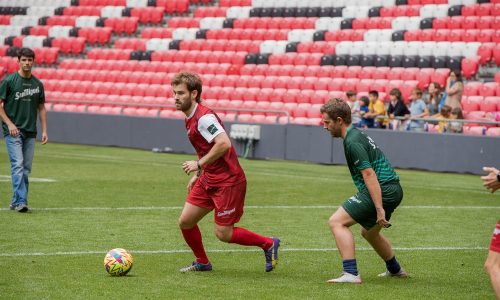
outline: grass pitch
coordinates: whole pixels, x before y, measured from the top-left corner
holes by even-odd
[[[213,215],[208,215],[200,224],[207,250],[215,271],[208,273],[179,274],[178,269],[189,264],[193,258],[179,231],[176,223],[186,195],[187,176],[181,171],[181,162],[194,156],[155,153],[136,150],[59,144],[37,145],[29,194],[30,214],[21,214],[7,210],[11,194],[10,175],[5,145],[2,140],[0,149],[0,299],[227,299],[492,299],[494,295],[483,266],[492,232],[500,211],[500,195],[490,195],[482,186],[478,176],[398,170],[405,193],[403,202],[393,215],[391,228],[384,231],[391,240],[402,265],[412,276],[406,280],[376,278],[377,274],[385,270],[385,265],[359,234],[359,226],[354,226],[359,269],[364,283],[360,285],[328,285],[325,281],[341,273],[341,260],[326,222],[338,205],[356,192],[346,166],[330,166],[293,162],[240,160],[248,178],[246,209],[240,225],[262,234],[278,236],[282,241],[278,268],[270,273],[264,273],[264,258],[261,250],[219,242],[213,234]],[[104,254],[110,249],[119,247],[130,249],[136,262],[128,276],[116,278],[108,276],[103,267]],[[35,182],[35,178],[50,179],[54,182]]]

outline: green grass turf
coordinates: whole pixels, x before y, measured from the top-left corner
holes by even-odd
[[[194,156],[167,154],[157,154],[147,151],[75,145],[50,144],[45,146],[37,145],[32,177],[55,179],[55,183],[32,182],[30,186],[30,214],[20,214],[7,210],[11,193],[10,182],[0,176],[0,285],[0,299],[100,299],[104,298],[161,299],[435,299],[490,299],[494,297],[489,280],[483,269],[490,238],[500,210],[500,197],[484,191],[478,176],[398,170],[405,193],[404,201],[392,217],[393,226],[385,232],[397,249],[397,257],[412,277],[406,280],[376,278],[386,267],[359,234],[359,226],[353,226],[356,240],[358,264],[363,280],[362,285],[327,285],[325,281],[341,273],[341,261],[326,222],[337,206],[354,193],[355,189],[346,166],[331,166],[294,162],[241,160],[249,181],[246,203],[247,208],[240,225],[262,234],[279,236],[282,240],[279,267],[271,273],[265,273],[263,254],[255,249],[220,242],[214,237],[212,215],[207,216],[200,225],[214,269],[212,273],[180,274],[177,269],[190,263],[193,258],[177,227],[176,222],[185,198],[188,178],[181,170],[181,162]],[[108,276],[103,267],[104,253],[115,247],[130,249],[136,262],[128,277],[118,278]],[[9,165],[3,140],[0,144],[0,175],[9,175]],[[461,247],[465,249],[437,249],[443,247]],[[305,206],[300,209],[283,206]],[[168,253],[172,250],[181,250],[181,253]],[[442,206],[438,210],[427,206]]]

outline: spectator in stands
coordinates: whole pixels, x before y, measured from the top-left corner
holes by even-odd
[[[351,90],[346,92],[347,102],[351,109],[352,119],[352,125],[356,127],[359,127],[359,123],[361,122],[360,111],[360,103],[357,99],[356,96],[356,92],[355,92]]]
[[[428,92],[429,94],[426,102],[428,110],[429,110],[429,115],[432,116],[439,113],[439,110],[440,102],[443,96],[442,93],[440,84],[436,82],[433,82],[429,84],[428,88]]]
[[[364,96],[363,96],[361,97],[360,98],[360,104],[361,102],[360,108],[360,112],[361,120],[359,124],[359,127],[364,128],[373,128],[374,126],[374,119],[372,118],[368,118],[364,115],[369,112],[369,107],[370,101],[368,97]]]
[[[446,119],[450,119],[451,117],[451,113],[452,109],[450,106],[446,105],[444,105],[441,109],[440,113],[437,115],[433,116],[433,118],[439,119],[441,120]],[[438,132],[441,133],[445,132],[446,131],[447,121],[439,121],[438,124]]]
[[[10,160],[13,191],[13,195],[11,200],[10,209],[20,212],[28,212],[28,191],[29,183],[28,176],[31,171],[35,145],[35,141],[37,134],[37,118],[39,115],[42,132],[41,137],[42,144],[46,144],[48,140],[47,130],[44,88],[42,82],[31,73],[34,62],[35,52],[28,48],[21,48],[18,52],[18,56],[19,70],[5,78],[0,85],[0,98],[3,103],[0,107],[0,116],[8,154]]]
[[[462,122],[454,121],[449,121],[446,127],[446,132],[455,133],[462,133],[463,131],[463,124]],[[462,109],[458,107],[456,107],[452,109],[450,118],[453,119],[460,120],[464,119],[463,112],[462,114]]]
[[[410,111],[411,118],[423,118],[429,116],[429,111],[425,103],[422,99],[422,90],[416,87],[412,92],[410,99],[411,100],[409,109]],[[422,121],[411,120],[409,126],[409,131],[424,131],[424,122]]]
[[[369,92],[369,98],[370,102],[369,107],[369,112],[364,115],[365,118],[370,118],[374,119],[374,127],[383,128],[385,128],[384,121],[384,119],[380,119],[376,120],[378,116],[379,117],[384,117],[386,114],[386,110],[384,102],[380,99],[379,100],[379,95],[378,91],[373,90]]]
[[[488,256],[485,263],[485,269],[489,276],[493,287],[497,297],[497,299],[500,299],[500,220],[496,225],[490,245]],[[493,193],[500,188],[500,172],[498,169],[491,167],[483,167],[483,170],[489,174],[481,177],[483,184],[489,191]]]
[[[402,95],[400,89],[394,88],[389,92],[390,98],[390,103],[388,108],[387,113],[390,119],[390,123],[395,131],[399,128],[401,124],[401,120],[394,120],[395,117],[404,117],[410,114],[408,109],[403,100]]]
[[[452,70],[447,80],[445,91],[443,98],[444,100],[444,104],[441,100],[441,104],[447,105],[453,108],[457,107],[461,108],[461,101],[464,87],[462,81],[461,72],[458,70]]]

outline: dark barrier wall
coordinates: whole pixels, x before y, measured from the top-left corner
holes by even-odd
[[[450,134],[440,135],[436,134],[390,131],[386,130],[367,130],[367,132],[384,151],[394,166],[400,168],[408,168],[437,171],[482,174],[481,166],[493,166],[500,167],[500,138],[496,137],[471,136]],[[56,142],[126,147],[143,149],[162,148],[168,147],[178,153],[195,153],[188,140],[183,120],[102,115],[50,112],[48,118],[49,140]],[[332,139],[329,133],[319,126],[291,125],[261,125],[261,140],[255,143],[249,157],[268,159],[286,159],[331,164],[345,164],[342,139]],[[242,141],[233,141],[239,155],[244,153],[246,144]],[[230,123],[226,123],[226,130],[230,131]]]

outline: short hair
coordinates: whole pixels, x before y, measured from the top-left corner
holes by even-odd
[[[189,92],[196,90],[198,93],[197,92],[196,102],[199,103],[201,102],[202,84],[201,78],[200,78],[198,74],[190,72],[180,72],[175,75],[171,82],[172,86],[176,85],[185,84]]]
[[[356,96],[356,92],[355,92],[351,90],[350,90],[346,92],[346,96],[349,98],[355,96]]]
[[[35,52],[29,48],[23,47],[18,50],[17,53],[18,60],[20,60],[22,56],[29,58],[35,59]]]
[[[453,73],[454,73],[456,77],[456,81],[460,82],[464,81],[462,79],[462,74],[460,70],[459,69],[455,69],[451,71],[450,74]]]
[[[413,89],[413,92],[415,92],[415,94],[419,95],[417,96],[422,96],[423,93],[421,89],[417,87],[418,88]]]
[[[379,96],[379,95],[378,91],[374,90],[370,90],[372,91],[369,91],[369,95],[370,95],[374,96],[378,98]]]
[[[442,113],[440,114],[447,113],[447,114],[451,113],[452,109],[452,107],[448,105],[443,105],[440,112]]]
[[[325,104],[320,108],[321,113],[326,113],[332,120],[336,120],[339,116],[346,124],[351,124],[351,110],[348,104],[343,100],[339,98],[334,98],[332,99],[331,99]]]
[[[452,109],[451,114],[456,115],[457,115],[457,119],[464,119],[463,113],[461,108],[460,107],[456,107]]]
[[[360,100],[364,105],[369,105],[369,98],[366,96],[362,96],[361,95]]]
[[[393,88],[389,93],[389,95],[396,96],[396,98],[401,99],[402,94],[400,90],[397,88]]]

